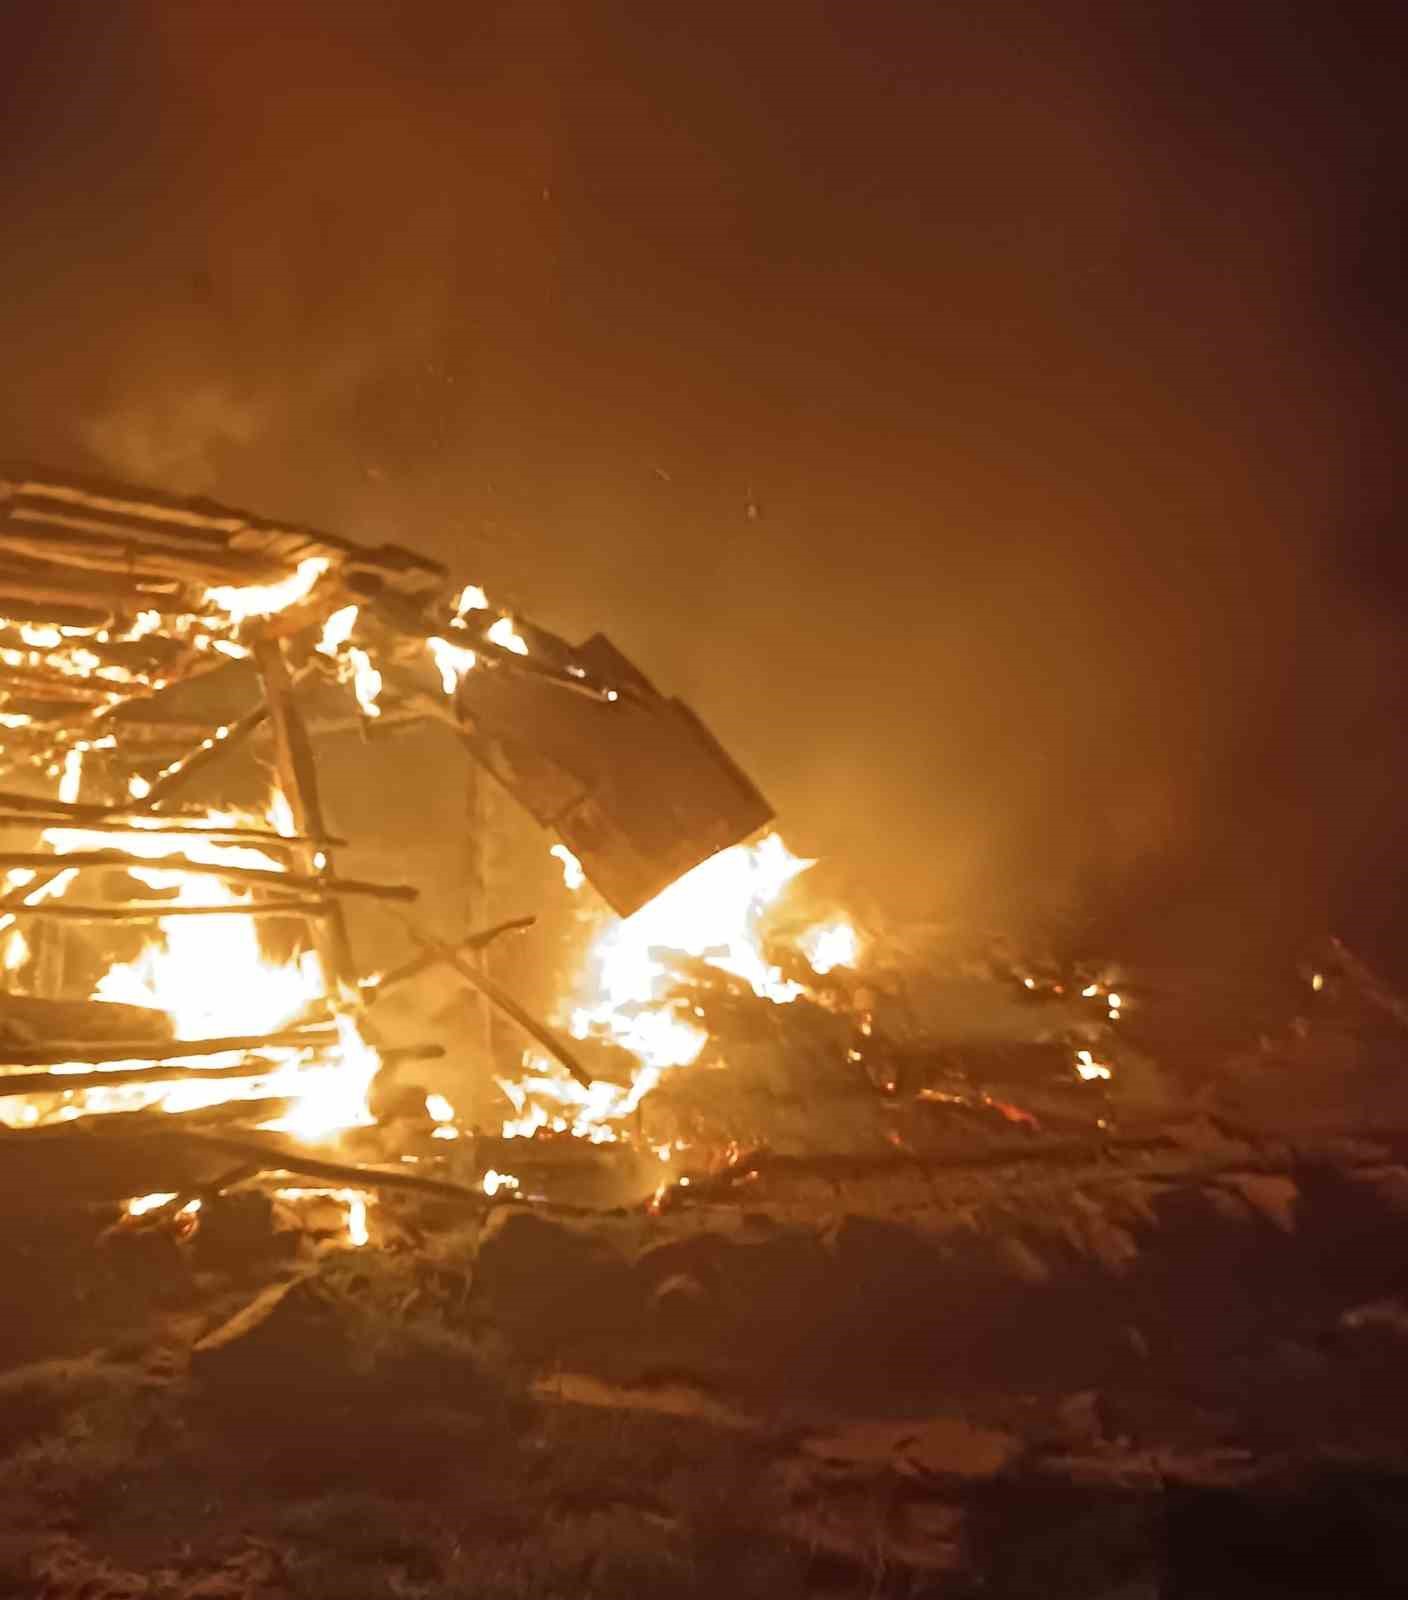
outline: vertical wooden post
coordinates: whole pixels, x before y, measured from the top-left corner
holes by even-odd
[[[297,831],[314,842],[296,848],[305,872],[328,880],[336,876],[326,842],[330,834],[322,808],[312,747],[296,701],[281,641],[265,637],[254,645],[254,659],[263,683],[274,739],[276,769]],[[357,971],[353,960],[342,904],[332,897],[327,916],[311,919],[311,929],[331,996],[346,1003],[358,999]]]

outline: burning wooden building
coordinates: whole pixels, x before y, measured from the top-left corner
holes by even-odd
[[[446,723],[547,828],[622,915],[770,818],[766,803],[683,706],[662,696],[601,637],[577,649],[499,608],[434,562],[397,547],[374,548],[210,503],[24,469],[0,473],[0,820],[5,832],[0,900],[0,1193],[40,1194],[57,1179],[79,1199],[162,1192],[172,1200],[261,1168],[333,1169],[319,1140],[375,1123],[379,1081],[396,1060],[443,1050],[436,1040],[388,1050],[368,1013],[377,991],[356,958],[347,908],[362,903],[404,919],[425,960],[446,959],[585,1083],[572,1050],[486,979],[470,955],[430,941],[407,920],[415,885],[361,881],[340,873],[304,697],[317,684],[342,686],[350,715],[370,724],[432,719]],[[268,797],[254,809],[218,798],[253,753],[270,769]]]

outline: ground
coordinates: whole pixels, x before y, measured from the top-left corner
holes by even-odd
[[[494,1600],[627,1600],[631,1597],[1014,1596],[1123,1600],[1147,1595],[1395,1594],[1408,1572],[1408,1399],[1398,1393],[1408,1330],[1401,1262],[1408,1235],[1408,1166],[1394,1140],[1259,1141],[1192,1121],[1144,1139],[1015,1148],[1003,1160],[777,1165],[732,1194],[686,1210],[570,1217],[511,1203],[480,1217],[408,1199],[382,1203],[366,1249],[278,1226],[268,1207],[246,1202],[190,1238],[122,1230],[102,1237],[93,1215],[15,1222],[0,1248],[11,1300],[0,1378],[0,1593],[54,1600],[373,1600],[377,1595]]]

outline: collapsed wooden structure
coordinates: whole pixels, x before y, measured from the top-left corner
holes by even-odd
[[[158,1190],[181,1196],[270,1165],[334,1181],[416,1181],[312,1156],[290,1137],[305,1086],[356,1062],[354,1099],[375,1098],[375,1073],[392,1058],[437,1053],[438,1045],[378,1052],[368,989],[352,951],[343,906],[353,897],[396,908],[415,901],[415,888],[340,876],[300,687],[313,678],[345,684],[366,722],[432,718],[451,724],[481,760],[600,872],[618,909],[767,821],[767,805],[676,702],[666,702],[610,647],[581,651],[493,606],[476,586],[456,586],[441,565],[395,546],[371,547],[201,501],[26,469],[0,470],[0,1173],[0,1203],[31,1192],[60,1149],[83,1144],[76,1189],[90,1200]],[[314,958],[322,982],[283,1027],[178,1038],[165,1010],[66,992],[66,956],[76,928],[110,941],[125,929],[158,937],[183,920],[237,916],[281,927],[288,961]],[[651,770],[651,746],[688,744],[694,763],[676,761],[674,830],[647,835],[610,786],[547,756],[525,773],[521,734],[515,749],[501,678],[615,713],[597,738],[626,723],[637,772]],[[270,750],[284,812],[268,823],[187,801],[198,781],[257,738]],[[452,950],[412,928],[423,961],[445,960],[580,1078],[571,1049],[483,977],[467,946]],[[191,686],[215,686],[242,709],[204,721]],[[494,716],[477,724],[469,678],[491,680]],[[173,1082],[200,1089],[190,1110],[163,1098]],[[557,813],[532,803],[545,782],[555,786]],[[715,804],[700,776],[713,772],[724,799]],[[221,892],[176,893],[193,883],[222,885]],[[658,800],[671,788],[657,758]]]

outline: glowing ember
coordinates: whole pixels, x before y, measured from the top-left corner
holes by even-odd
[[[581,889],[586,882],[585,873],[578,858],[563,844],[559,843],[551,847],[549,854],[561,863],[564,883],[569,891],[575,892]]]
[[[456,618],[463,618],[468,611],[489,609],[489,602],[483,589],[477,585],[469,584],[464,586],[455,603]]]
[[[174,1191],[165,1193],[152,1193],[130,1199],[126,1206],[126,1214],[132,1217],[138,1217],[169,1203],[178,1197]]]
[[[453,1106],[445,1096],[437,1093],[427,1094],[425,1101],[426,1111],[432,1120],[440,1124],[448,1124],[454,1120],[455,1114]]]
[[[501,1190],[510,1192],[519,1189],[519,1181],[516,1176],[491,1169],[485,1173],[482,1184],[484,1193],[491,1197]]]
[[[1091,1051],[1086,1048],[1076,1051],[1076,1070],[1082,1079],[1088,1081],[1101,1079],[1108,1080],[1112,1075],[1111,1068],[1095,1060]]]

